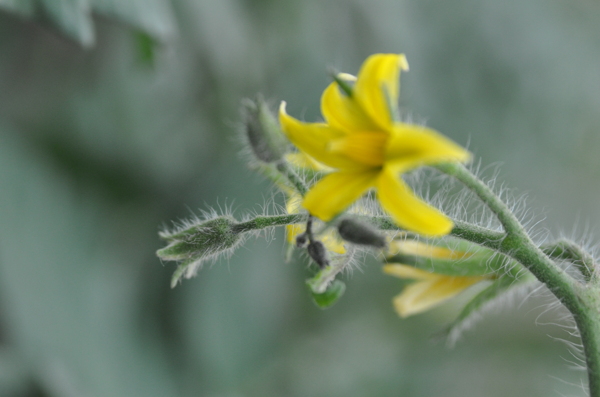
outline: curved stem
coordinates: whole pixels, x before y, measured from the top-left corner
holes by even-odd
[[[600,309],[600,287],[593,283],[586,285],[581,284],[567,275],[525,235],[519,233],[515,236],[462,222],[456,221],[450,235],[500,252],[514,259],[528,269],[549,288],[573,315],[580,333],[586,358],[589,380],[590,397],[600,397]],[[291,214],[275,216],[261,216],[236,225],[233,228],[241,233],[265,228],[307,222],[308,214]],[[381,216],[363,217],[381,230],[402,230],[389,217]]]
[[[574,242],[567,239],[561,239],[552,243],[541,246],[542,251],[552,259],[569,261],[575,265],[584,277],[587,282],[594,281],[598,277],[596,264],[593,257],[581,247]]]
[[[549,289],[572,314],[580,333],[586,359],[589,382],[589,392],[591,397],[600,397],[600,291],[593,284],[583,285],[567,274],[538,247],[532,241],[518,220],[502,200],[484,183],[462,165],[457,163],[436,165],[437,169],[459,180],[479,197],[497,217],[501,223],[506,233],[496,249],[519,262],[533,274],[540,281],[546,285]],[[567,246],[562,248],[563,255],[568,255],[570,259],[578,259],[583,263],[580,267],[586,276],[592,278],[592,273],[586,273],[588,258]],[[481,244],[470,235],[463,233],[460,237]],[[497,241],[483,244],[491,248]],[[560,257],[559,251],[554,250]]]

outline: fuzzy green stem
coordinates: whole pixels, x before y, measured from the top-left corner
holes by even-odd
[[[541,248],[543,252],[551,258],[557,260],[564,260],[569,261],[575,265],[588,283],[598,277],[596,270],[597,266],[592,256],[581,247],[574,242],[567,239],[560,239],[558,241],[543,245]]]
[[[308,217],[308,214],[290,214],[286,215],[266,216],[259,216],[245,222],[239,223],[233,226],[232,229],[236,232],[242,233],[277,226],[282,226],[306,222]]]
[[[547,285],[550,289],[560,300],[571,299],[574,280],[570,277],[538,248],[532,241],[525,230],[516,217],[504,202],[494,193],[492,189],[459,163],[447,163],[436,165],[437,169],[459,180],[480,198],[496,216],[502,225],[506,233],[496,249],[500,252],[512,257],[520,262],[542,282]]]
[[[302,196],[305,196],[308,191],[308,187],[305,184],[292,168],[290,167],[288,163],[283,160],[276,163],[276,167],[278,171],[288,179],[288,180],[296,189]]]
[[[484,246],[511,257],[528,269],[554,293],[573,315],[580,332],[585,354],[588,371],[590,397],[600,397],[600,309],[600,287],[593,283],[586,285],[580,283],[568,276],[525,235],[517,232],[517,236],[458,221],[455,221],[453,228],[449,235]],[[261,216],[233,226],[234,230],[241,232],[246,232],[276,226],[281,226],[307,222],[308,214],[291,214],[275,216]],[[404,231],[393,222],[390,217],[380,216],[372,217],[364,216],[362,218],[382,230],[391,230]],[[496,209],[503,208],[496,203]]]
[[[508,235],[517,235],[526,236],[527,234],[518,220],[503,201],[496,195],[488,185],[484,183],[472,173],[463,165],[459,163],[445,163],[434,166],[438,170],[457,179],[478,196],[489,208],[496,216]]]
[[[502,200],[484,183],[462,165],[457,163],[450,163],[437,165],[437,169],[459,180],[479,197],[497,217],[505,230],[506,234],[498,246],[497,251],[515,259],[531,272],[537,279],[546,285],[549,289],[572,314],[580,332],[586,358],[589,381],[589,391],[591,397],[600,397],[600,295],[594,286],[586,287],[568,275],[539,248],[532,241],[518,220]]]

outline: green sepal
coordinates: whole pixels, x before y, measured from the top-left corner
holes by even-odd
[[[179,263],[171,278],[171,282],[170,284],[171,288],[174,288],[184,275],[184,274],[188,268],[194,264],[196,262],[193,260],[186,260],[188,261],[183,261]]]
[[[336,303],[341,297],[344,294],[346,287],[345,283],[340,280],[334,280],[328,287],[325,292],[319,294],[312,291],[309,285],[310,292],[314,302],[320,309],[326,309],[330,307]]]
[[[164,260],[183,260],[187,258],[192,254],[201,255],[203,251],[205,251],[209,248],[205,247],[197,246],[196,244],[184,241],[177,241],[168,245],[167,247],[157,250],[156,255],[160,258]]]
[[[340,78],[338,74],[334,74],[333,77],[334,81],[337,83],[340,88],[347,96],[351,98],[353,95],[353,87],[346,81],[341,78]]]

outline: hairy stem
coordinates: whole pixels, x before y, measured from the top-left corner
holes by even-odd
[[[305,196],[308,190],[308,188],[302,180],[296,173],[289,165],[285,160],[283,160],[276,163],[276,167],[279,172],[287,178],[287,179],[296,189],[302,196]]]
[[[569,261],[575,265],[584,277],[587,282],[591,281],[598,277],[596,270],[597,266],[592,256],[576,243],[567,239],[562,239],[542,246],[541,248],[543,252],[551,258],[557,260],[564,260]]]
[[[567,275],[539,248],[531,241],[527,235],[518,231],[514,234],[499,232],[456,220],[450,235],[497,251],[514,259],[528,269],[549,288],[573,315],[580,332],[586,358],[589,380],[590,397],[600,397],[600,309],[600,288],[594,283],[583,285]],[[234,229],[240,232],[247,232],[266,228],[307,222],[308,214],[291,214],[275,216],[261,216],[236,225]],[[365,215],[364,219],[376,226],[381,230],[393,230],[404,231],[393,222],[390,217],[381,216],[369,217]],[[557,256],[559,250],[553,250]],[[503,207],[496,205],[497,210]],[[505,219],[510,218],[503,214]]]
[[[590,397],[600,397],[600,295],[594,285],[585,286],[567,274],[547,255],[537,246],[533,242],[519,221],[502,200],[484,183],[462,165],[457,163],[449,163],[436,166],[438,170],[456,178],[479,197],[497,217],[506,232],[496,250],[516,260],[526,268],[540,281],[546,285],[549,289],[572,314],[580,332],[586,358],[589,382]],[[562,249],[572,257],[578,255],[578,251]],[[465,238],[476,243],[470,234],[463,234],[460,238]],[[491,243],[483,243],[488,247],[493,248]]]
[[[307,221],[308,215],[304,214],[288,214],[286,215],[264,216],[259,216],[244,222],[236,224],[231,228],[236,232],[247,232],[255,230],[259,230],[270,227],[278,226],[282,226],[305,222]]]

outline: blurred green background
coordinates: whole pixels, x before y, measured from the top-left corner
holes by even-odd
[[[161,227],[210,206],[232,206],[237,216],[259,208],[272,192],[268,183],[250,172],[238,154],[239,101],[260,91],[273,101],[287,100],[289,114],[308,120],[319,118],[319,95],[329,81],[327,67],[354,73],[368,55],[378,52],[406,52],[412,71],[403,75],[401,106],[483,158],[484,165],[502,162],[501,180],[520,193],[528,193],[532,207],[547,218],[542,226],[553,234],[592,233],[600,221],[600,3],[594,0],[300,0],[0,0],[0,396],[226,396],[581,396],[585,373],[571,369],[572,354],[558,339],[570,336],[554,324],[563,313],[554,310],[542,315],[549,299],[537,299],[492,311],[451,350],[429,338],[450,321],[457,308],[451,304],[407,320],[397,318],[390,303],[401,284],[369,262],[347,279],[348,292],[335,307],[322,312],[311,303],[303,283],[309,272],[301,260],[284,263],[282,230],[271,243],[252,239],[230,259],[205,269],[173,290],[168,287],[174,264],[161,264],[153,253],[162,245],[156,234]]]

